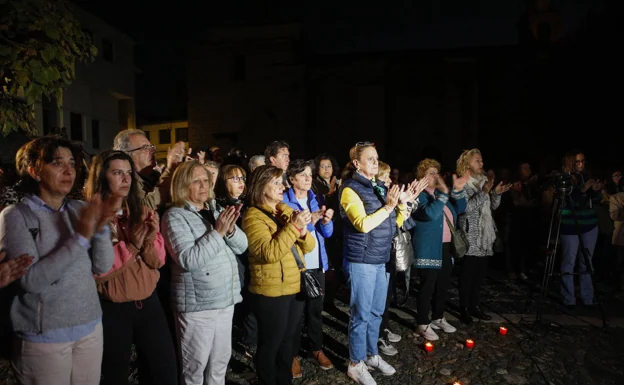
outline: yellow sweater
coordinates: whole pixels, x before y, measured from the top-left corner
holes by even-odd
[[[342,192],[340,203],[350,221],[357,231],[364,233],[367,233],[378,226],[389,217],[389,213],[384,207],[366,216],[364,205],[358,194],[349,187],[345,187]],[[398,226],[401,227],[406,217],[406,206],[403,204],[399,204],[395,209],[397,213],[396,221]]]

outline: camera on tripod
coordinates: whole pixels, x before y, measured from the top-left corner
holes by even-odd
[[[571,173],[566,173],[560,172],[562,173],[552,173],[549,178],[550,183],[551,183],[555,190],[566,195],[570,194],[573,189],[573,182]]]

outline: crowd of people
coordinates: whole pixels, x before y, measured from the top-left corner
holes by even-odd
[[[417,278],[417,333],[433,342],[441,332],[454,333],[459,325],[452,325],[445,319],[446,301],[452,270],[461,258],[459,320],[466,324],[492,318],[480,307],[480,293],[499,232],[495,213],[505,193],[511,190],[515,201],[525,199],[524,186],[497,180],[485,171],[483,157],[478,148],[465,151],[458,157],[455,173],[442,177],[442,165],[433,158],[419,161],[414,179],[401,184],[390,166],[380,160],[373,142],[357,142],[349,151],[349,162],[341,171],[332,155],[320,154],[313,160],[290,160],[290,146],[282,140],[269,143],[264,154],[251,157],[235,156],[225,163],[214,150],[194,156],[180,142],[169,150],[166,165],[156,166],[154,148],[142,130],[124,130],[117,135],[112,147],[86,160],[77,145],[57,136],[38,137],[21,146],[14,161],[20,182],[5,188],[0,219],[0,288],[11,295],[12,365],[21,384],[127,384],[133,344],[136,348],[141,382],[155,384],[223,384],[232,352],[233,324],[244,330],[239,342],[254,361],[258,384],[290,384],[293,378],[302,377],[301,357],[312,359],[324,371],[335,367],[324,351],[322,311],[333,306],[337,286],[342,283],[349,289],[348,376],[361,385],[375,384],[371,370],[390,377],[397,371],[379,355],[395,355],[401,336],[391,330],[387,312],[401,273],[408,293],[413,276]],[[573,270],[576,262],[584,268],[577,255],[578,239],[570,226],[580,224],[582,239],[593,255],[595,223],[590,204],[602,199],[602,183],[583,179],[581,153],[567,160],[564,167],[572,167],[576,211],[565,212],[562,219],[563,271]],[[414,258],[406,269],[397,272],[397,236],[409,231]],[[622,242],[623,192],[611,198],[618,242]],[[593,305],[592,280],[587,276],[580,280],[583,304]],[[561,287],[565,305],[575,304],[573,281],[565,278]],[[457,234],[467,241],[465,253],[457,254]]]

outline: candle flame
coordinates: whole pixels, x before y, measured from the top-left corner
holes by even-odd
[[[429,346],[433,346],[433,344],[429,342],[428,342],[424,345]]]
[[[468,343],[472,343],[475,342],[471,339],[467,339],[466,342]]]

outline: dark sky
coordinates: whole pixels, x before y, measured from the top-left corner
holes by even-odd
[[[227,24],[299,20],[304,23],[307,52],[338,53],[413,49],[511,45],[518,43],[517,23],[526,7],[527,0],[394,0],[387,2],[364,0],[320,0],[304,2],[300,0],[238,0],[193,2],[189,1],[156,1],[149,3],[130,0],[74,0],[78,5],[127,33],[136,40],[136,64],[142,71],[137,80],[137,110],[139,118],[151,120],[184,119],[186,114],[186,104],[183,42],[216,25]],[[580,27],[589,10],[600,11],[603,0],[552,0],[551,4],[562,12],[565,23],[565,34],[569,35]]]

